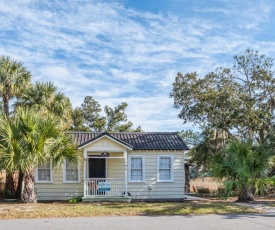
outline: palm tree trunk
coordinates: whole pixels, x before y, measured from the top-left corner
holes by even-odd
[[[5,190],[7,194],[7,198],[13,199],[15,198],[16,190],[16,186],[14,178],[14,173],[6,172],[6,179]]]
[[[4,110],[5,115],[8,117],[9,117],[9,99],[7,95],[3,95]]]
[[[31,170],[26,170],[24,174],[23,183],[22,189],[21,200],[26,203],[36,203],[37,201],[37,197],[34,184],[35,180],[34,176],[34,172],[33,169],[29,169]]]
[[[241,189],[243,190],[239,192],[238,199],[237,201],[254,201],[253,193],[252,190],[245,187],[246,188]]]
[[[22,189],[23,182],[24,176],[24,172],[23,174],[21,170],[19,170],[18,175],[18,182],[15,196],[16,196],[17,199],[21,199]]]

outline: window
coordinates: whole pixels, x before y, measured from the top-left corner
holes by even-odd
[[[144,156],[129,156],[128,164],[129,166],[128,175],[130,183],[131,182],[143,182],[145,179],[145,173],[144,160]]]
[[[38,182],[47,183],[51,183],[52,181],[52,167],[51,162],[47,162],[43,164],[40,164],[36,169],[35,178],[37,183]]]
[[[173,156],[166,156],[162,155],[164,156],[158,156],[158,182],[173,182],[174,178],[173,177]]]
[[[79,165],[77,165],[73,163],[69,162],[69,160],[67,159],[65,159],[63,169],[63,182],[66,183],[72,183],[79,182],[80,174],[80,170]]]

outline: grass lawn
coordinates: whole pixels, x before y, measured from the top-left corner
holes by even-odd
[[[41,218],[64,217],[81,217],[104,216],[125,216],[148,215],[180,215],[213,214],[243,213],[260,212],[250,208],[239,206],[231,202],[213,201],[208,202],[196,201],[188,202],[171,202],[149,203],[112,203],[108,202],[96,203],[75,203],[75,204],[64,202],[40,203],[34,204],[10,203],[0,202],[0,219],[30,218]]]

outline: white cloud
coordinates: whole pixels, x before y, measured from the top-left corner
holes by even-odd
[[[125,100],[129,105],[127,112],[129,118],[136,126],[140,124],[145,131],[172,131],[184,129],[181,120],[177,117],[178,111],[173,108],[173,100],[169,98],[169,93],[172,89],[172,83],[178,71],[183,73],[196,71],[203,75],[221,65],[228,66],[232,61],[232,57],[248,48],[256,48],[274,57],[275,45],[274,36],[261,42],[258,38],[264,31],[263,26],[267,26],[273,34],[272,14],[274,3],[270,1],[219,1],[217,6],[206,6],[202,8],[195,7],[191,13],[183,14],[172,12],[153,13],[148,11],[140,11],[125,7],[122,1],[69,1],[65,4],[62,0],[50,1],[39,1],[31,0],[19,1],[15,4],[11,4],[8,0],[0,0],[0,21],[5,23],[0,23],[0,53],[8,55],[23,62],[34,75],[34,80],[53,81],[70,99],[75,107],[80,105],[86,95],[92,95],[102,105],[115,106]]]

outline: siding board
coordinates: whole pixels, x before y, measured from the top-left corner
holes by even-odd
[[[128,156],[133,155],[141,155],[145,156],[145,182],[128,182],[128,191],[130,192],[134,199],[182,199],[184,196],[184,161],[183,152],[179,151],[176,152],[172,151],[147,151],[132,151],[128,152]],[[83,159],[81,159],[80,170],[80,183],[63,183],[63,174],[62,167],[58,169],[53,170],[53,183],[41,184],[43,183],[36,183],[35,186],[37,190],[39,200],[68,200],[70,197],[83,196],[84,185],[83,182],[84,177],[83,174]],[[174,182],[157,182],[157,155],[173,155],[174,161]],[[107,178],[124,178],[125,173],[124,170],[124,159],[111,159],[111,158],[106,161],[107,167]],[[105,143],[111,140],[102,140],[102,142],[97,144],[97,149],[103,148],[98,151],[105,151],[106,146],[110,147],[115,147],[116,151],[120,147],[115,143]],[[127,149],[121,149],[121,152],[109,153],[113,156],[123,156],[123,152]],[[148,189],[148,185],[152,186],[151,194]],[[92,144],[88,146],[87,150],[92,150]]]

